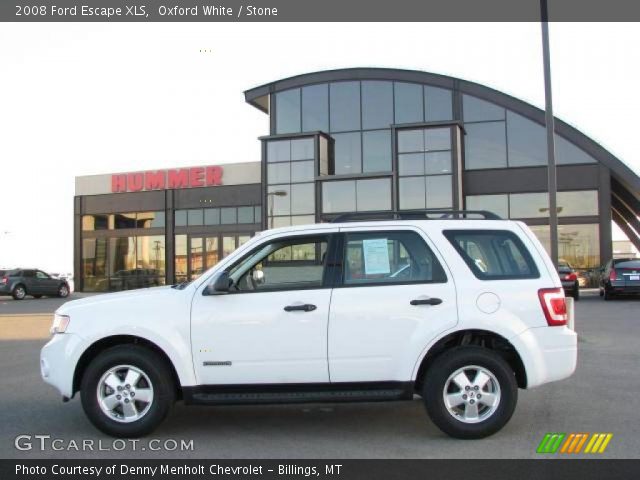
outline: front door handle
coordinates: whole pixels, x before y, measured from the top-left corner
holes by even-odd
[[[429,298],[415,299],[410,301],[410,304],[415,306],[418,305],[438,305],[442,303],[442,299],[438,298],[435,298],[431,297],[433,298]]]
[[[316,310],[316,306],[312,304],[301,304],[299,305],[292,305],[286,306],[285,305],[284,310],[288,312],[295,311],[299,311],[310,312]]]

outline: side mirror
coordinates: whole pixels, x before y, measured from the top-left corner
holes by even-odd
[[[224,271],[219,274],[215,281],[207,286],[203,292],[203,295],[218,295],[228,293],[231,285],[232,284],[232,280],[229,276],[228,272]]]

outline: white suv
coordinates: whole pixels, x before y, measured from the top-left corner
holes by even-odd
[[[163,420],[177,399],[193,405],[410,400],[420,395],[433,422],[446,433],[457,438],[479,438],[495,433],[507,423],[516,405],[518,388],[529,388],[568,377],[576,370],[577,336],[567,325],[567,308],[561,282],[542,245],[523,222],[490,219],[429,219],[421,218],[329,223],[263,231],[192,283],[98,296],[66,303],[54,314],[53,337],[41,351],[41,376],[58,389],[66,401],[79,391],[84,410],[97,429],[120,438],[147,435]]]

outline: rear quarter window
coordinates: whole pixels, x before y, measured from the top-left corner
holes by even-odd
[[[539,278],[539,272],[531,255],[526,247],[517,235],[510,231],[502,230],[446,230],[442,232],[478,279],[485,280],[525,279]]]

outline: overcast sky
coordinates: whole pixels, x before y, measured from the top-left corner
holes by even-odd
[[[415,69],[450,75],[482,83],[542,107],[544,103],[540,27],[538,23],[501,24],[235,24],[231,23],[185,24],[4,24],[0,32],[0,266],[34,266],[52,271],[72,271],[74,177],[80,175],[183,166],[260,160],[258,136],[268,133],[267,115],[244,103],[243,90],[295,74],[327,69],[366,66]],[[640,29],[637,24],[551,24],[551,45],[555,114],[603,145],[638,172],[639,168],[637,123],[640,110],[640,66],[638,60]]]

